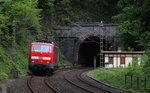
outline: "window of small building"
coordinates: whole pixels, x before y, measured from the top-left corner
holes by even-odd
[[[136,61],[137,59],[136,55],[135,57],[134,55],[132,58],[132,61]]]
[[[113,64],[113,57],[108,57],[108,63]]]
[[[125,64],[125,57],[120,57],[120,64]]]

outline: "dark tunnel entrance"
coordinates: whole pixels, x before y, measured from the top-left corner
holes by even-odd
[[[90,37],[88,38],[81,43],[79,49],[78,59],[78,63],[83,66],[90,67],[94,66],[94,56],[96,56],[96,66],[98,67],[100,65],[99,62],[99,56],[97,55],[100,51],[100,43],[99,45],[100,41],[99,37]]]
[[[83,65],[81,66],[92,67],[94,66],[94,56],[96,56],[96,66],[99,67],[101,66],[99,65],[104,66],[105,66],[103,62],[103,64],[100,64],[100,57],[99,52],[100,54],[100,38],[97,36],[98,37],[93,36],[91,37],[89,37],[82,42],[79,47],[78,56],[78,64]],[[108,38],[104,38],[101,43],[103,43],[103,50],[101,50],[102,51],[117,51],[118,45],[117,38],[107,37]],[[104,63],[104,59],[102,59],[101,60],[103,60]]]

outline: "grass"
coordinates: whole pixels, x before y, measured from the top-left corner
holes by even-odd
[[[98,68],[98,69],[91,71],[91,75],[95,77],[100,80],[103,80],[107,82],[112,85],[120,88],[125,87],[125,85],[121,83],[124,83],[124,79],[125,77],[124,76],[126,72],[126,70],[122,68],[118,68],[104,69]]]

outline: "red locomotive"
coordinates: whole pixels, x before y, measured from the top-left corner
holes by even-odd
[[[57,46],[52,43],[54,42],[50,42],[46,40],[43,40],[39,41],[31,43],[30,48],[29,63],[29,70],[32,72],[37,72],[37,71],[41,73],[46,72],[46,73],[50,73],[54,71],[54,70],[58,68],[58,48]]]

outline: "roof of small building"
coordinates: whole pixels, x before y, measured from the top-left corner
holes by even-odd
[[[146,52],[142,51],[102,51],[102,53],[107,54],[144,54]]]

